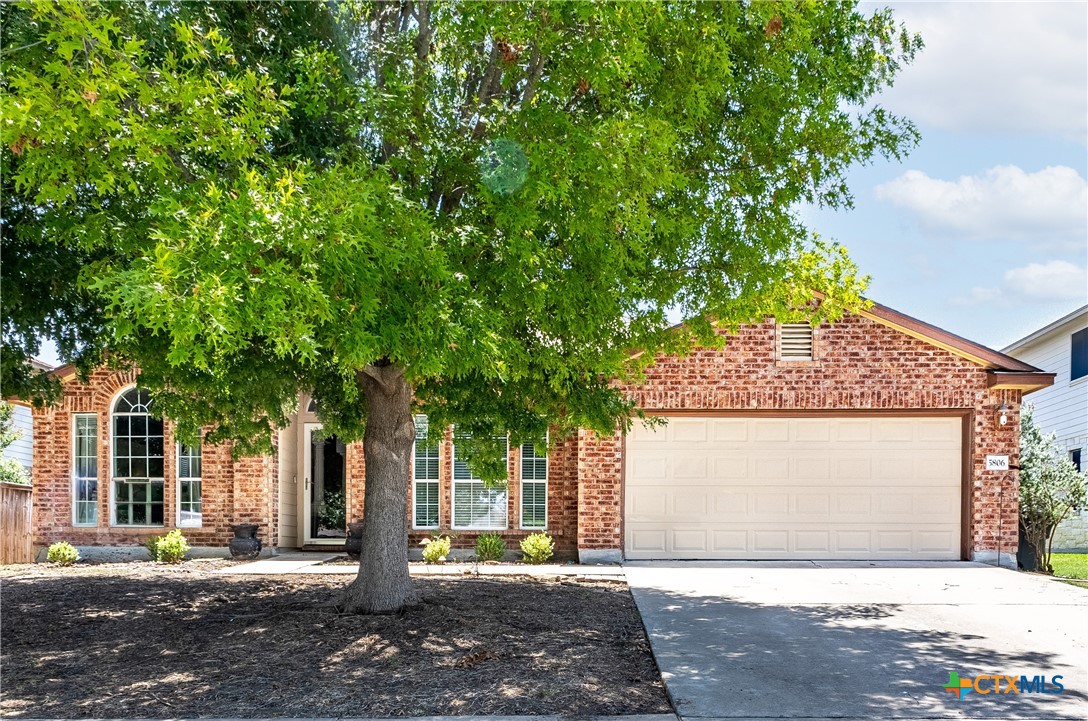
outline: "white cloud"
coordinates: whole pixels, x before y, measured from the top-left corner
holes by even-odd
[[[895,16],[905,22],[909,30],[921,33],[926,46],[912,65],[903,69],[894,87],[885,92],[880,101],[884,106],[925,126],[955,131],[1056,133],[1083,143],[1088,140],[1088,4],[1081,2],[957,2],[919,3],[891,3]],[[886,5],[878,2],[869,9]]]
[[[1025,298],[1043,300],[1079,300],[1088,296],[1088,270],[1067,261],[1053,260],[1043,264],[1033,263],[1006,271],[1003,280],[1003,286],[1010,291]]]
[[[910,211],[923,231],[933,235],[961,237],[983,240],[1007,240],[1026,241],[1037,246],[1083,247],[1088,240],[1088,183],[1072,167],[1052,166],[1030,174],[1012,165],[994,167],[979,175],[961,176],[953,181],[934,178],[919,170],[912,170],[874,189],[876,197]]]
[[[989,304],[1010,305],[1018,303],[1044,303],[1056,301],[1076,301],[1080,303],[1088,300],[1088,269],[1063,260],[1052,260],[1045,263],[1033,263],[1005,271],[1000,288],[974,287],[967,296],[954,299],[959,305],[976,305]]]

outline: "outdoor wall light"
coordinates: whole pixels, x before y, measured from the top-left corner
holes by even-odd
[[[1005,426],[1008,422],[1008,414],[1009,408],[1007,404],[1002,404],[998,409],[998,418],[1000,425]]]

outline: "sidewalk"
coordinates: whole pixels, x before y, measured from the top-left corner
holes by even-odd
[[[472,576],[479,575],[502,576],[557,576],[585,578],[625,580],[624,568],[612,565],[543,564],[537,565],[511,563],[494,565],[469,563],[427,564],[413,563],[408,567],[411,576]],[[324,553],[300,552],[283,554],[257,560],[219,571],[223,575],[274,575],[297,574],[352,575],[357,574],[358,566],[354,564],[321,565],[331,560],[344,557],[342,553]]]
[[[554,715],[520,716],[479,715],[477,716],[435,716],[384,718],[376,717],[304,718],[291,718],[290,721],[570,721],[570,717]],[[642,714],[640,715],[598,716],[579,717],[580,721],[678,721],[674,714]],[[281,721],[276,717],[254,718],[213,718],[201,717],[198,721]],[[123,721],[163,721],[161,719],[124,719]],[[87,719],[86,721],[122,721],[118,719]],[[44,719],[30,718],[23,721],[48,721]],[[179,718],[169,721],[190,721],[189,719]]]

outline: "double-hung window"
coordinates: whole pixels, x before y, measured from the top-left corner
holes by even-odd
[[[120,526],[162,526],[164,517],[164,436],[162,420],[154,418],[149,411],[152,401],[147,390],[133,388],[120,395],[114,405],[111,420],[113,458],[112,489],[113,499],[112,508],[113,524]]]
[[[413,456],[414,460],[413,479],[413,527],[423,529],[439,528],[439,449],[437,433],[433,437],[429,434],[430,430],[426,415],[417,415],[415,419],[416,437]]]
[[[546,454],[540,455],[534,443],[524,443],[521,449],[521,527],[527,529],[544,529],[547,525],[547,509],[548,459]],[[545,438],[542,447],[547,448],[547,438]]]
[[[78,414],[74,416],[73,437],[73,524],[77,526],[96,526],[98,521],[98,420],[96,414]]]
[[[200,527],[202,523],[202,445],[190,446],[178,443],[177,485],[178,489],[178,518],[177,523],[179,527]]]
[[[474,474],[466,463],[458,458],[456,444],[457,437],[456,433],[453,454],[453,529],[491,530],[507,528],[507,491],[505,487],[490,487]]]

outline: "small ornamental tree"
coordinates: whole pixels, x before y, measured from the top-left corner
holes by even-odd
[[[918,139],[913,126],[872,101],[921,46],[885,9],[862,13],[853,2],[483,3],[424,2],[95,4],[43,2],[4,7],[2,146],[5,180],[31,248],[49,242],[89,256],[77,285],[117,362],[133,362],[181,439],[234,440],[240,453],[269,450],[274,429],[285,426],[301,391],[314,394],[327,432],[364,442],[366,516],[358,576],[341,601],[345,609],[390,612],[415,600],[407,564],[407,489],[416,411],[429,415],[429,428],[458,427],[459,452],[485,481],[505,480],[504,448],[548,436],[555,442],[583,427],[611,435],[638,411],[613,381],[637,382],[655,355],[723,344],[717,330],[770,316],[820,322],[861,304],[863,282],[843,250],[808,233],[795,209],[800,202],[849,207],[845,170],[879,156],[901,157]],[[674,330],[671,312],[688,320]]]
[[[1021,418],[1020,487],[1019,521],[1025,538],[1034,550],[1041,570],[1046,573],[1054,573],[1050,561],[1054,534],[1058,525],[1075,509],[1084,506],[1088,489],[1088,473],[1078,472],[1072,461],[1057,444],[1055,434],[1044,435],[1033,419],[1031,409],[1027,407]]]
[[[22,431],[14,426],[14,405],[0,400],[0,453],[22,437]],[[13,458],[2,457],[0,461],[0,482],[13,483],[24,485],[29,485],[31,481],[30,475],[19,461]]]

